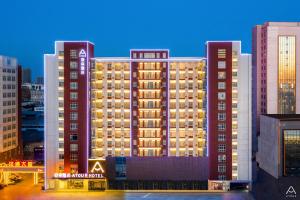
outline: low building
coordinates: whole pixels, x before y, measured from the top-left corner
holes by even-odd
[[[129,189],[179,189],[201,190],[207,189],[208,169],[208,157],[106,157],[106,174],[108,182],[108,189],[120,189],[124,190]]]
[[[283,115],[275,114],[270,114],[266,115],[262,115],[260,119],[260,134],[258,138],[258,145],[257,162],[259,163],[259,167],[272,176],[277,179],[281,177],[296,176],[300,176],[300,115],[296,114]]]

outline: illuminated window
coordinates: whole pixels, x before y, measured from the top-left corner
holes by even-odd
[[[278,114],[294,114],[296,109],[296,36],[279,36],[278,41]]]

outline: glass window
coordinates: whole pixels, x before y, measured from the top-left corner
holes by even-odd
[[[70,82],[70,89],[74,90],[78,89],[78,85],[77,82]]]
[[[70,57],[76,59],[77,57],[77,50],[70,50]]]
[[[284,148],[283,154],[284,152],[283,158],[286,160],[282,163],[284,164],[283,171],[284,176],[300,176],[300,130],[284,130],[283,133],[284,140],[283,144]]]
[[[224,153],[226,151],[226,147],[225,144],[219,144],[218,147],[218,152]]]
[[[78,151],[78,144],[70,144],[70,151]]]
[[[225,69],[226,67],[226,62],[224,61],[218,61],[218,69]]]
[[[218,134],[218,141],[222,142],[225,141],[226,136],[224,135],[226,134]]]
[[[71,61],[70,64],[70,69],[77,69],[78,67],[78,63],[75,61]]]
[[[226,109],[226,105],[225,102],[219,102],[218,105],[218,110],[225,110]]]
[[[77,100],[78,96],[78,93],[76,92],[70,92],[70,99],[73,100]]]
[[[70,79],[77,79],[78,77],[78,73],[76,71],[72,71],[71,73],[70,71]]]
[[[226,83],[224,82],[218,82],[218,88],[219,90],[223,90],[226,89]]]
[[[226,113],[218,113],[218,120],[221,121],[225,121],[226,119]]]
[[[224,131],[226,128],[226,124],[224,123],[218,123],[218,131]]]
[[[226,95],[225,92],[218,92],[218,100],[225,100],[226,99]]]
[[[218,72],[218,79],[226,79],[226,72]]]

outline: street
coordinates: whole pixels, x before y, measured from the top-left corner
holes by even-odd
[[[41,190],[42,184],[37,185],[33,185],[33,174],[19,174],[25,179],[19,183],[15,185],[10,185],[1,190],[0,191],[0,200],[15,200],[13,199],[21,200],[25,200],[29,199],[38,200],[42,199],[49,200],[59,200],[70,199],[74,200],[85,199],[117,200],[135,200],[142,199],[169,200],[178,200],[176,199],[185,200],[193,200],[191,199],[203,200],[207,199],[212,200],[217,200],[221,199],[230,200],[251,200],[253,199],[249,193],[240,192],[238,193],[181,193],[177,192],[171,193],[156,193],[148,192],[150,193],[134,192],[117,192],[113,191],[97,192],[46,192]]]

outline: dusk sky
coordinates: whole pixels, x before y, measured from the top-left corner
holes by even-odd
[[[0,36],[0,55],[15,56],[23,67],[32,67],[33,77],[43,75],[43,53],[54,53],[54,40],[89,40],[95,44],[95,55],[99,57],[106,56],[129,56],[129,48],[166,48],[170,49],[171,56],[204,56],[204,45],[206,40],[241,40],[244,53],[251,53],[251,30],[254,25],[263,23],[267,21],[300,21],[300,16],[299,12],[300,2],[296,0],[279,1],[275,0],[254,0],[250,1],[236,0],[229,1],[213,0],[107,0],[51,0],[47,1],[39,0],[3,0],[0,5],[1,9],[0,14],[1,21]]]

